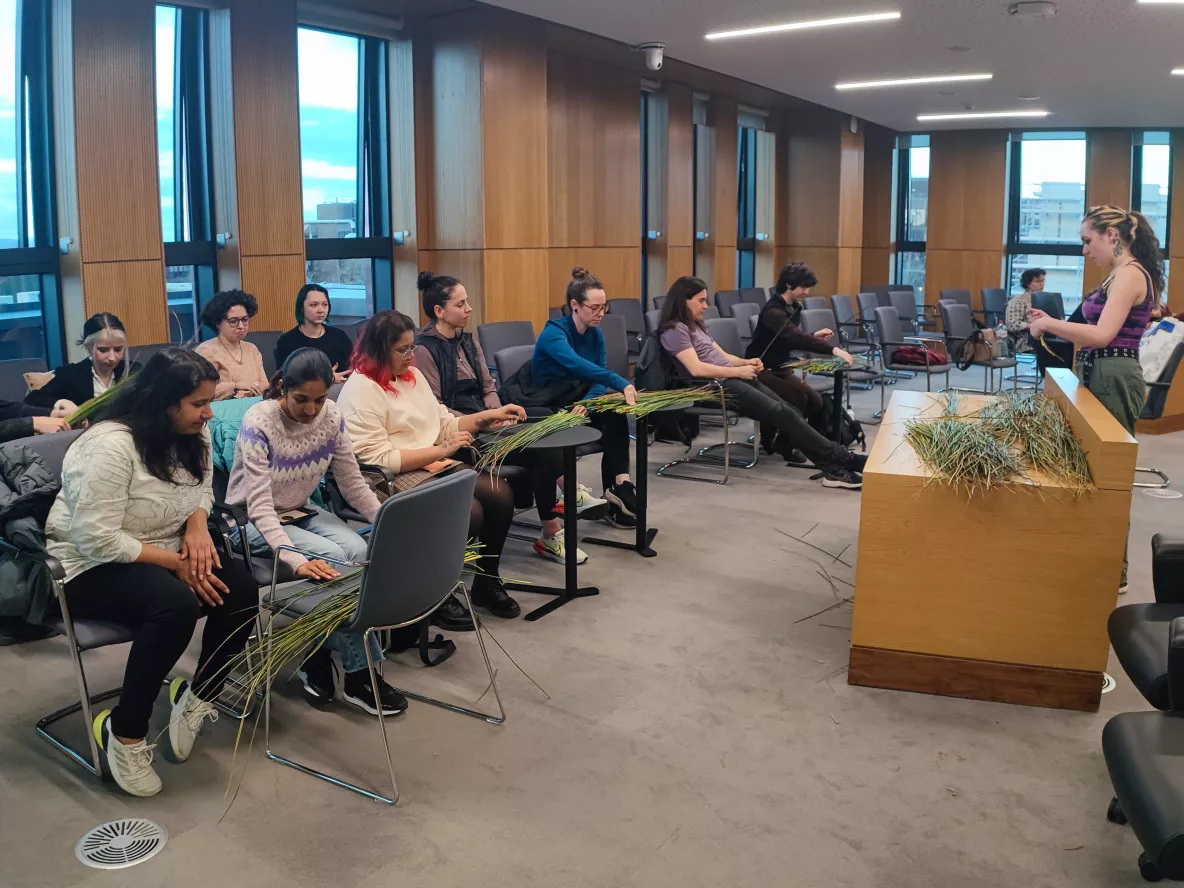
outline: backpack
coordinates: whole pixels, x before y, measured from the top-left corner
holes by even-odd
[[[644,338],[640,352],[635,365],[635,387],[641,391],[657,391],[670,389],[677,384],[677,375],[673,360],[660,343],[659,333],[655,331]]]
[[[947,359],[939,353],[922,345],[903,345],[895,348],[892,357],[892,363],[919,367],[932,366],[943,366],[948,363]]]
[[[533,380],[531,369],[532,361],[526,361],[516,372],[507,379],[502,381],[502,386],[498,393],[503,404],[516,404],[525,408],[535,407],[556,409],[566,407],[584,398],[591,386],[588,382],[577,380],[559,380],[543,385],[537,385]]]
[[[861,450],[866,451],[866,437],[861,424],[851,413],[847,408],[843,407],[840,412],[840,443],[845,447],[850,447],[854,444],[858,444]],[[824,406],[823,414],[829,427],[833,413],[833,396],[829,393],[822,393],[821,397]],[[831,433],[827,431],[827,438]]]

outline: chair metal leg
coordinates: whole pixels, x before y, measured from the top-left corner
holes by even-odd
[[[1169,477],[1160,469],[1145,467],[1136,467],[1134,472],[1155,475],[1161,479],[1161,483],[1135,482],[1132,487],[1150,489],[1163,489],[1169,487],[1170,483]]]
[[[724,440],[722,444],[701,448],[695,456],[677,459],[660,466],[655,473],[659,477],[722,485],[728,483],[733,462],[730,455],[731,447],[730,423],[725,420],[723,424]],[[701,477],[683,473],[676,473],[669,471],[673,466],[684,465],[723,465],[723,478]],[[753,458],[749,463],[735,462],[738,468],[750,468],[756,464],[760,445],[753,437]],[[726,393],[721,388],[721,412],[726,418]],[[714,455],[709,451],[722,447],[724,452],[722,458]]]

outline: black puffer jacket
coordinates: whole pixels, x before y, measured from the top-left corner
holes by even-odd
[[[23,445],[0,446],[0,537],[25,552],[45,554],[44,526],[50,509],[60,488],[60,481],[46,466],[40,455]],[[49,611],[51,616],[57,611],[49,575],[39,562],[7,553],[0,553],[0,616],[22,618],[26,623],[41,624]]]

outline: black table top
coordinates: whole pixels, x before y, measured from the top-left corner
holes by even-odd
[[[600,440],[602,434],[597,429],[584,425],[556,432],[523,449],[528,451],[570,448],[594,443]]]

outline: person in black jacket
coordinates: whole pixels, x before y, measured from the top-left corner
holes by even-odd
[[[834,331],[821,330],[817,336],[806,333],[800,328],[802,303],[817,283],[816,275],[803,263],[794,262],[781,269],[774,294],[761,310],[756,329],[745,356],[749,358],[761,358],[765,368],[758,376],[759,381],[800,412],[815,429],[824,434],[829,434],[828,409],[823,397],[790,369],[783,369],[782,365],[793,360],[795,351],[844,358],[850,365],[852,358],[845,350],[832,346],[826,341]],[[761,443],[767,452],[774,453],[777,447],[772,429],[762,426]]]
[[[65,417],[69,411],[65,406],[60,406],[52,411],[48,408],[35,407],[18,402],[8,401],[0,399],[0,443],[36,435],[70,430]]]
[[[327,291],[323,286],[314,283],[304,285],[296,295],[295,312],[297,326],[281,335],[278,340],[274,352],[276,367],[283,367],[288,357],[300,348],[313,348],[325,352],[333,366],[335,383],[341,383],[349,376],[350,357],[354,346],[348,335],[340,329],[326,324],[331,311],[331,303]]]
[[[78,362],[61,366],[55,369],[53,378],[42,387],[27,394],[24,401],[28,405],[45,408],[59,407],[60,400],[70,402],[70,408],[90,400],[140,368],[138,363],[129,361],[126,331],[118,316],[104,312],[93,315],[84,325],[82,340],[78,343],[86,349],[88,357]]]

